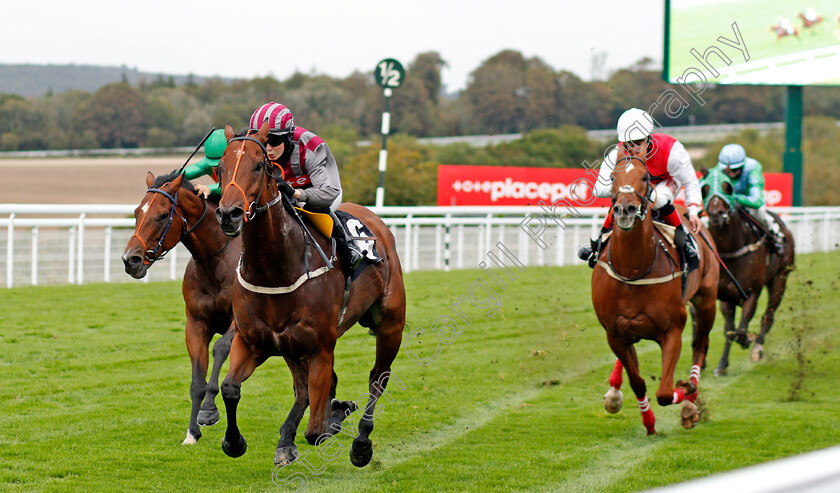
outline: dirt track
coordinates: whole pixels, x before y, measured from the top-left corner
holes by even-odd
[[[169,172],[180,167],[187,156],[139,158],[73,158],[51,159],[0,159],[0,203],[106,204],[137,204],[146,190],[145,178],[148,170],[156,175]],[[197,182],[210,182],[205,177]],[[197,162],[201,156],[193,158],[192,162]]]

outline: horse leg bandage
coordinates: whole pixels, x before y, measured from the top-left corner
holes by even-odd
[[[687,396],[685,398],[693,403],[697,397],[699,392],[699,381],[701,369],[699,365],[692,365],[690,372],[690,380],[698,390]]]
[[[637,399],[644,425],[648,432],[654,432],[655,418],[649,403],[647,396],[641,399]]]
[[[673,397],[672,404],[677,404],[681,402],[685,399],[685,391],[680,388],[676,388],[673,394]]]
[[[616,360],[615,366],[610,376],[609,381],[610,386],[616,389],[620,389],[623,382],[622,374],[623,370],[623,366],[620,360]]]

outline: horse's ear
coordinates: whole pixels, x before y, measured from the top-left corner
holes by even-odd
[[[170,183],[172,188],[180,188],[184,178],[184,174],[178,174],[178,176],[172,180],[171,181]]]
[[[258,134],[257,134],[260,141],[264,144],[267,142],[270,125],[269,120],[265,119],[260,127]]]
[[[699,171],[701,175],[701,179],[703,179],[707,177],[709,173],[709,171],[707,168],[703,167],[701,167]]]
[[[235,132],[233,128],[230,123],[227,123],[225,127],[225,137],[228,142],[235,136]]]
[[[146,183],[148,188],[152,188],[155,178],[154,174],[150,171],[148,171],[147,174],[146,179]]]

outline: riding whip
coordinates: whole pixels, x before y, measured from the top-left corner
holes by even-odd
[[[208,133],[204,136],[196,147],[179,170],[179,174],[184,169],[191,159],[198,151],[209,137],[216,129],[215,127],[212,127]]]
[[[702,233],[702,231],[698,230],[698,234],[704,241],[712,251],[722,267],[736,287],[742,296],[745,301],[748,297],[743,289],[737,281],[735,277],[727,267],[714,248]]]

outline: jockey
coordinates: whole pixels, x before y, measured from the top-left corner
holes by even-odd
[[[698,250],[692,236],[687,234],[683,227],[678,213],[672,203],[681,185],[685,188],[686,202],[689,214],[689,222],[692,232],[697,233],[701,225],[698,215],[702,199],[699,183],[689,156],[683,145],[672,137],[662,133],[652,134],[654,126],[653,120],[647,112],[637,108],[631,108],[622,114],[617,123],[619,145],[628,150],[637,151],[641,148],[645,152],[646,164],[651,176],[651,183],[654,187],[652,208],[658,211],[662,221],[676,228],[674,242],[681,250],[690,271],[699,266]],[[595,194],[599,197],[610,197],[612,192],[612,183],[611,174],[615,165],[618,148],[613,148],[600,168],[598,180],[595,184]],[[594,267],[600,247],[602,235],[612,227],[612,212],[607,215],[600,235],[588,245],[582,247],[578,253],[579,258],[589,261],[590,267]]]
[[[733,200],[744,207],[754,217],[759,220],[766,229],[772,233],[767,236],[768,241],[780,254],[783,249],[783,245],[785,238],[777,222],[770,217],[767,213],[764,194],[764,179],[762,171],[762,166],[757,160],[747,157],[744,149],[741,145],[733,143],[724,146],[720,151],[717,168],[730,178],[733,182]]]
[[[204,144],[204,151],[205,157],[198,162],[185,168],[183,172],[186,179],[191,180],[206,175],[211,177],[215,183],[209,186],[201,184],[195,184],[195,187],[197,195],[206,199],[212,196],[217,199],[221,197],[221,190],[219,181],[218,166],[219,161],[224,153],[227,143],[225,136],[224,129],[219,129],[212,132]]]
[[[805,8],[803,15],[804,19],[812,24],[817,22],[818,18],[818,14],[814,8],[809,6]]]
[[[258,129],[266,119],[269,123],[269,135],[265,145],[270,161],[283,170],[285,181],[278,182],[278,188],[303,203],[305,209],[329,214],[334,222],[334,235],[340,248],[344,249],[352,270],[363,260],[363,254],[355,247],[350,234],[342,225],[335,213],[342,200],[342,190],[336,161],[325,141],[312,132],[300,127],[296,127],[292,113],[286,106],[271,101],[258,108],[252,115],[249,122],[251,129]]]

